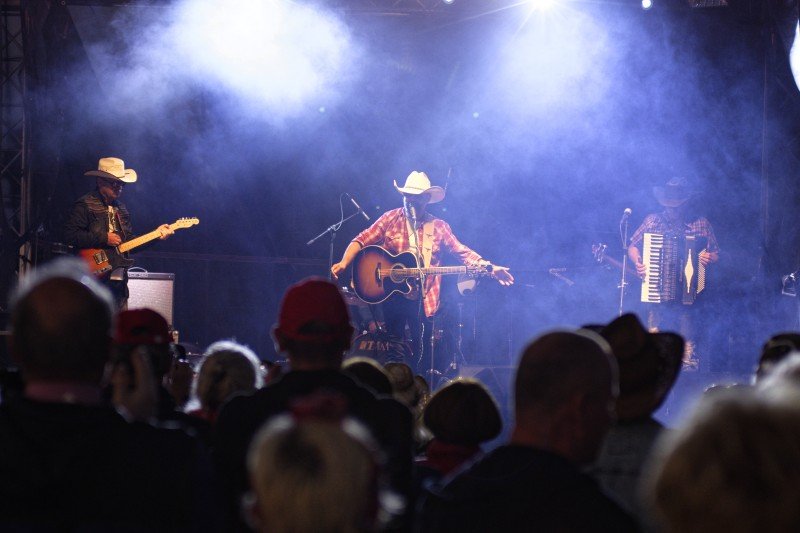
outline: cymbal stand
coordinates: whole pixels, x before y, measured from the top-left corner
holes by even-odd
[[[458,302],[458,316],[457,331],[456,348],[453,352],[453,357],[450,364],[449,370],[451,374],[456,375],[458,374],[459,365],[467,365],[466,360],[462,350],[464,321],[463,320],[463,302]]]

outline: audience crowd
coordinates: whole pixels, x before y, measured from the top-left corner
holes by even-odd
[[[681,426],[667,429],[653,416],[679,377],[684,341],[677,333],[647,331],[632,313],[602,324],[546,332],[531,341],[520,354],[513,385],[513,422],[504,432],[502,412],[490,390],[475,378],[454,378],[432,394],[425,379],[405,364],[348,356],[354,331],[338,287],[321,278],[307,278],[287,288],[271,333],[285,365],[262,362],[251,349],[232,340],[216,341],[193,366],[172,340],[166,320],[150,309],[114,311],[111,295],[75,261],[60,260],[29,273],[12,296],[10,353],[19,378],[6,368],[0,394],[0,531],[176,531],[343,532],[402,531],[684,532],[710,531],[770,533],[800,529],[800,333],[779,333],[765,343],[752,383],[709,391]]]

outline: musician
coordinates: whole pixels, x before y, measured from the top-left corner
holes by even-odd
[[[711,224],[705,217],[693,215],[688,208],[693,192],[685,178],[677,177],[671,179],[663,186],[653,187],[654,196],[665,209],[660,213],[649,214],[631,237],[628,249],[628,256],[634,264],[640,277],[644,279],[648,266],[642,259],[641,247],[645,233],[655,233],[667,236],[681,236],[692,235],[706,239],[706,248],[698,254],[698,261],[706,267],[719,260],[719,247]],[[683,361],[685,366],[695,368],[699,364],[696,355],[696,339],[689,306],[683,305],[679,299],[649,305],[648,316],[648,326],[651,331],[665,330],[678,331],[687,341]],[[670,291],[668,285],[678,281],[666,278],[662,281],[665,285],[663,293],[673,292],[678,295],[680,291]]]
[[[341,261],[331,266],[331,273],[335,279],[350,265],[359,251],[366,245],[380,245],[392,254],[409,251],[415,253],[421,266],[432,267],[441,266],[442,254],[448,251],[467,266],[491,266],[491,276],[504,286],[512,286],[514,279],[507,267],[493,265],[457,239],[446,222],[426,212],[427,205],[443,201],[446,191],[439,186],[432,186],[428,177],[424,172],[410,172],[402,188],[394,181],[394,187],[403,196],[403,207],[387,211],[369,227],[354,238],[345,251]],[[414,299],[395,296],[385,302],[384,313],[388,334],[400,339],[405,339],[405,325],[409,326],[414,353],[419,356],[420,325],[423,317],[430,319],[436,315],[440,304],[441,276],[427,276],[423,283],[421,305],[419,293],[415,290]],[[425,335],[428,339],[431,329],[426,325]]]
[[[135,170],[125,168],[123,160],[115,157],[106,157],[99,160],[98,169],[86,172],[85,176],[95,177],[96,188],[76,201],[65,225],[64,236],[67,243],[80,249],[95,248],[112,248],[134,237],[130,215],[126,207],[118,201],[124,185],[135,183],[138,178]],[[126,308],[128,295],[126,267],[116,267],[102,280],[112,292],[118,309]],[[161,234],[160,239],[165,239],[174,232],[166,223],[157,228]]]

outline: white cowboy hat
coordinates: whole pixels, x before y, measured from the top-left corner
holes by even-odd
[[[407,176],[404,187],[399,187],[396,180],[394,180],[394,187],[402,194],[418,195],[426,193],[430,193],[430,199],[429,203],[437,203],[444,199],[445,195],[445,190],[438,186],[432,186],[429,178],[424,172],[414,171]]]
[[[127,183],[133,183],[137,181],[137,174],[135,170],[131,169],[125,169],[124,161],[118,158],[112,157],[100,158],[98,165],[98,170],[87,171],[85,175],[117,180]]]

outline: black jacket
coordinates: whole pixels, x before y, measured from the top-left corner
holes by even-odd
[[[96,189],[76,201],[64,226],[64,238],[66,243],[81,249],[88,248],[107,248],[108,218],[108,205]],[[113,202],[112,206],[118,208],[122,231],[121,237],[123,241],[130,240],[134,235],[129,213],[125,205],[118,202]]]
[[[0,531],[36,530],[147,531],[204,531],[217,529],[217,518],[210,459],[200,442],[179,430],[158,428],[142,423],[129,423],[110,407],[38,402],[18,398],[0,405]]]
[[[602,532],[639,532],[639,526],[619,505],[602,492],[596,482],[564,458],[549,452],[528,447],[507,445],[496,449],[442,485],[430,487],[422,504],[418,530],[426,532],[482,532],[486,531],[523,532],[527,531],[569,533]]]

